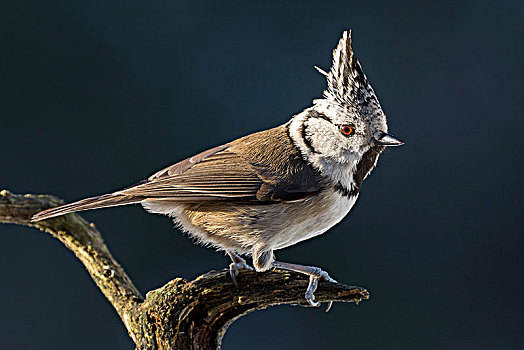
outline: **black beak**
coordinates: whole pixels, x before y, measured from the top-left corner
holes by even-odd
[[[397,138],[391,135],[386,133],[382,133],[375,141],[375,144],[379,145],[388,146],[400,146],[404,144],[404,142]]]

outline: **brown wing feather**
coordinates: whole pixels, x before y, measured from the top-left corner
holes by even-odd
[[[170,176],[178,175],[183,173],[192,167],[206,158],[215,154],[228,148],[230,146],[226,145],[221,145],[202,152],[196,155],[179,162],[164,169],[154,174],[147,179],[150,180],[155,180],[163,177]]]
[[[256,200],[256,194],[263,182],[250,168],[248,164],[237,155],[228,151],[227,145],[207,151],[183,161],[161,171],[150,177],[148,181],[117,192],[119,194],[152,198],[166,198],[177,201],[228,200]]]
[[[292,143],[284,125],[276,128],[249,135],[231,143],[210,149],[157,172],[146,180],[115,193],[89,198],[43,211],[35,215],[32,220],[37,221],[73,212],[136,203],[150,199],[166,200],[182,202],[219,201],[248,201],[252,203],[271,203],[301,200],[314,196],[322,190],[324,184],[321,175],[304,161]]]
[[[263,182],[257,194],[258,199],[264,201],[294,201],[308,198],[317,194],[326,186],[326,182],[319,172],[304,160],[289,136],[286,125],[278,127],[246,136],[231,143],[231,151],[241,155],[244,160],[249,163],[251,168]]]
[[[320,174],[304,161],[294,146],[284,126],[249,135],[231,143],[208,150],[160,171],[153,175],[147,181],[115,193],[124,195],[167,199],[177,201],[233,201],[270,202],[295,201],[310,197],[318,193],[322,188],[323,183]]]

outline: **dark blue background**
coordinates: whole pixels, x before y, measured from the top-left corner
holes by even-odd
[[[277,253],[281,260],[322,266],[337,280],[370,288],[371,300],[359,304],[337,304],[328,315],[321,309],[278,307],[248,315],[233,324],[224,340],[224,349],[524,349],[523,254],[523,127],[522,105],[524,12],[522,1],[473,1],[469,2],[391,1],[256,2],[92,1],[2,1],[0,5],[0,186],[16,193],[52,193],[70,201],[123,188],[173,162],[248,133],[281,124],[321,95],[326,83],[312,66],[330,67],[331,52],[344,29],[353,28],[354,48],[389,118],[390,132],[406,141],[406,146],[386,151],[373,175],[366,181],[358,203],[345,220],[327,234]],[[45,233],[23,227],[2,225],[0,250],[2,317],[0,321],[0,349],[133,349],[133,345],[115,312],[71,253]],[[188,238],[173,229],[168,218],[149,215],[137,205],[85,213],[101,229],[111,250],[144,293],[179,275],[190,279],[208,270],[225,267],[229,261],[220,253],[193,245]]]

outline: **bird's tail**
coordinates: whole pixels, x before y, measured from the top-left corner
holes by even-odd
[[[74,212],[94,209],[138,203],[144,199],[141,197],[124,195],[122,194],[113,193],[94,197],[88,198],[71,203],[48,209],[47,209],[36,214],[30,220],[34,222]]]

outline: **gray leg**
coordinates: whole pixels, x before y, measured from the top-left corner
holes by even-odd
[[[236,252],[232,251],[226,250],[226,252],[229,256],[231,258],[232,262],[229,266],[230,274],[233,281],[233,282],[237,288],[238,286],[235,276],[237,276],[239,272],[240,269],[248,269],[252,270],[253,268],[247,264],[247,262],[239,255]]]
[[[328,273],[317,267],[311,266],[306,266],[290,263],[275,261],[272,264],[273,267],[305,274],[309,276],[309,284],[306,291],[305,296],[306,300],[313,306],[317,306],[321,303],[315,301],[314,293],[317,289],[319,280],[321,279],[328,282],[337,283],[337,281],[331,278]],[[327,312],[331,307],[332,302],[329,302]]]

